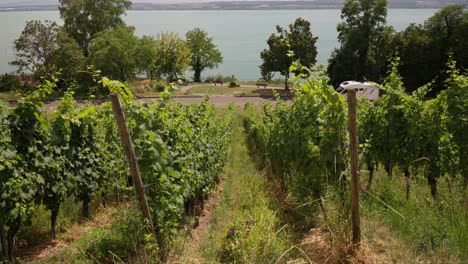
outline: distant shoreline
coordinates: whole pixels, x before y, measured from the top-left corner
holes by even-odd
[[[243,10],[315,10],[340,9],[344,6],[340,0],[329,0],[303,1],[259,1],[244,1],[216,2],[216,1],[200,3],[181,3],[153,4],[139,3],[133,4],[130,10],[144,11],[148,10],[151,11],[155,10],[162,11],[191,11],[189,10],[200,11]],[[436,9],[444,7],[444,4],[436,3],[424,3],[424,1],[416,1],[408,3],[389,3],[388,8],[391,9]],[[0,7],[0,12],[31,11],[58,11],[58,5],[41,5],[23,6],[19,5],[15,6],[8,6]]]
[[[221,9],[207,8],[151,8],[132,8],[128,11],[263,11],[286,10],[342,10],[338,7],[326,7],[304,8],[275,8],[270,8],[257,9],[247,8],[225,8]],[[28,7],[8,8],[0,8],[0,13],[3,12],[5,13],[10,12],[24,12],[47,11],[59,11],[58,7],[54,6],[55,7],[35,8]],[[423,9],[439,9],[443,7],[390,7],[387,9],[416,9],[414,10]]]

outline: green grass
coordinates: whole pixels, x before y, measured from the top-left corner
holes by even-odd
[[[19,240],[24,240],[28,246],[35,246],[51,239],[50,232],[50,211],[45,206],[41,205],[36,207],[31,220],[31,225],[26,225],[22,226],[17,236]],[[81,203],[76,202],[74,198],[72,197],[67,199],[62,203],[57,220],[57,232],[59,233],[64,232],[70,226],[79,221],[81,210]],[[97,205],[95,201],[91,206],[92,213],[95,213]]]
[[[463,189],[455,184],[450,192],[445,178],[439,179],[438,188],[438,197],[435,201],[430,194],[426,179],[421,176],[414,177],[412,182],[410,199],[406,201],[404,176],[397,174],[391,179],[384,172],[379,172],[374,181],[371,195],[362,193],[362,214],[369,219],[373,219],[390,228],[390,231],[403,240],[408,247],[414,254],[423,255],[437,262],[464,263],[468,262],[468,208],[466,208],[466,197],[464,198]],[[393,211],[388,206],[398,211],[401,216]],[[389,206],[384,205],[384,202]]]
[[[257,170],[255,164],[249,155],[246,142],[246,136],[239,116],[235,122],[233,134],[230,158],[226,172],[226,180],[221,203],[215,210],[209,231],[201,246],[206,263],[226,262],[231,263],[273,263],[294,244],[294,236],[287,227],[281,223],[282,214],[277,200],[267,187],[266,179]],[[283,260],[294,258],[297,252],[292,251],[284,255]]]
[[[275,82],[271,82],[253,81],[240,81],[236,82],[237,84],[242,85],[256,85],[258,83],[267,84],[269,88],[270,87],[273,87],[284,88],[284,80],[279,80]]]
[[[168,84],[164,81],[154,81],[143,83],[138,82],[134,81],[135,82],[128,82],[127,84],[129,88],[136,96],[147,97],[158,97],[160,92],[164,90],[164,87]]]
[[[130,208],[125,205],[110,207],[104,210],[91,221],[70,228],[67,233],[63,234],[58,238],[67,242],[67,247],[57,253],[36,261],[32,261],[32,263],[118,263],[126,263],[131,261],[133,263],[157,263],[157,259],[154,240],[152,241],[153,236],[146,236],[146,229],[142,221],[137,205],[133,204]]]
[[[16,255],[24,261],[35,263],[118,263],[131,258],[150,259],[157,259],[152,252],[158,252],[152,248],[155,242],[148,239],[137,204],[112,204],[105,208],[102,207],[100,198],[93,200],[90,210],[92,218],[84,221],[81,217],[81,203],[70,197],[61,205],[57,223],[57,235],[56,240],[52,240],[50,233],[50,211],[43,206],[37,206],[31,221],[31,225],[22,226],[17,236],[17,240],[28,246],[18,249]],[[54,249],[48,253],[47,247]],[[56,251],[54,248],[56,244],[59,245]],[[39,255],[46,256],[38,259]],[[67,245],[61,249],[60,245]]]
[[[268,88],[268,89],[249,87],[242,87],[230,88],[226,86],[216,86],[208,85],[206,86],[196,86],[190,89],[185,93],[186,95],[201,94],[231,95],[238,96],[273,96],[273,89]],[[280,89],[274,89],[281,95],[289,95],[291,94],[283,89],[279,88]]]
[[[233,95],[243,91],[239,88],[230,88],[226,86],[216,86],[209,85],[205,86],[196,86],[190,89],[185,93],[188,94],[228,94]]]
[[[0,101],[4,101],[15,100],[19,99],[22,96],[18,93],[14,92],[0,92]]]

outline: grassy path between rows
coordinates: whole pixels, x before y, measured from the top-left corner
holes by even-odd
[[[226,167],[223,192],[220,203],[212,212],[212,218],[206,234],[203,238],[190,246],[191,250],[184,250],[183,256],[176,262],[181,263],[217,263],[221,262],[234,263],[274,263],[282,256],[291,258],[292,250],[288,251],[294,242],[293,237],[281,223],[278,201],[268,190],[266,180],[256,168],[254,161],[250,158],[241,117],[235,119],[233,132],[230,158]],[[291,253],[282,254],[287,251]]]

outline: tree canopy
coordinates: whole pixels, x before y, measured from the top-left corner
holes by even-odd
[[[365,79],[370,79],[375,81],[379,78],[381,73],[385,74],[386,70],[381,69],[382,65],[379,61],[378,55],[383,53],[378,49],[383,48],[378,44],[387,42],[386,38],[392,30],[385,27],[387,12],[387,0],[347,0],[345,3],[341,13],[342,22],[338,24],[337,28],[340,47],[335,49],[329,61],[328,72],[331,82],[335,86],[344,81],[349,80],[354,80],[361,81]],[[384,62],[384,68],[386,63]]]
[[[131,5],[131,0],[60,0],[60,6],[59,8],[61,17],[64,21],[64,26],[69,35],[74,38],[83,50],[84,54],[88,56],[88,50],[91,40],[100,32],[107,29],[114,29],[125,24],[121,17]]]
[[[279,26],[276,26],[277,34],[272,34],[267,41],[269,48],[262,51],[260,55],[264,63],[260,67],[263,79],[267,79],[271,78],[271,73],[278,72],[285,77],[285,88],[288,88],[289,73],[289,69],[292,64],[294,59],[298,60],[303,66],[310,66],[316,63],[317,50],[315,45],[318,38],[313,36],[310,22],[302,18],[298,18],[294,23],[289,25],[289,31]],[[288,55],[289,51],[294,52],[294,58]]]
[[[136,51],[137,69],[142,73],[146,73],[147,77],[151,79],[166,79],[173,81],[185,74],[191,62],[191,52],[186,42],[175,33],[171,33],[160,33],[153,37],[145,36],[138,40],[138,47]]]
[[[135,77],[137,65],[136,56],[137,38],[134,34],[134,28],[122,26],[114,30],[106,30],[98,34],[95,39],[91,42],[90,49],[90,53],[88,59],[88,63],[94,65],[97,69],[101,70],[103,75],[123,81],[129,80]]]
[[[62,29],[54,22],[48,21],[43,22],[34,20],[27,23],[19,38],[14,43],[16,59],[9,64],[18,66],[18,72],[23,74],[32,73],[37,81],[43,78],[49,79],[54,75],[61,71],[60,79],[69,81],[76,76],[76,72],[83,66],[84,58],[80,48],[74,40]]]
[[[349,80],[363,81],[368,80],[379,82],[383,81],[389,68],[391,58],[397,56],[401,58],[398,69],[409,93],[430,82],[434,83],[431,94],[433,96],[443,90],[448,74],[447,62],[452,58],[458,62],[457,66],[460,70],[468,68],[468,50],[465,46],[468,41],[468,14],[463,5],[449,5],[442,9],[426,20],[424,24],[411,24],[403,31],[397,32],[391,27],[386,26],[386,16],[387,12],[385,0],[347,0],[344,5],[341,16],[344,21],[337,25],[340,47],[334,50],[329,61],[328,72],[331,82],[335,87],[344,81]]]
[[[223,60],[221,53],[213,42],[213,38],[209,37],[207,33],[203,30],[199,28],[194,29],[186,33],[186,38],[187,44],[191,51],[191,62],[190,66],[194,72],[194,82],[201,82],[201,72],[206,69],[212,69],[217,67]]]
[[[187,70],[191,62],[191,52],[186,42],[175,33],[160,33],[154,37],[155,42],[156,54],[154,62],[154,69],[156,78],[165,78],[171,81],[175,80],[181,76],[183,76]]]
[[[144,36],[138,40],[138,47],[136,51],[137,64],[138,72],[146,74],[147,78],[152,80],[156,78],[156,69],[157,69],[155,60],[156,60],[157,53],[156,42],[154,38],[149,36]]]
[[[57,43],[59,48],[53,52],[52,61],[53,65],[58,69],[59,69],[60,73],[57,77],[61,80],[65,82],[64,85],[68,86],[72,83],[76,82],[79,74],[79,71],[84,68],[85,64],[85,58],[83,53],[80,47],[73,38],[70,37],[62,28],[57,36]]]
[[[468,69],[468,51],[466,47],[468,40],[468,11],[464,10],[463,5],[449,5],[439,11],[427,20],[421,25],[412,24],[403,31],[396,34],[393,43],[394,48],[399,51],[401,59],[399,69],[409,92],[429,82],[435,81],[435,86],[432,92],[433,94],[437,93],[444,88],[445,80],[448,76],[447,71],[447,64],[451,55],[454,60],[458,62],[457,67],[461,69]]]

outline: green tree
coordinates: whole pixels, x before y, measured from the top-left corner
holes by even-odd
[[[418,87],[431,81],[433,78],[434,67],[437,63],[433,62],[438,60],[438,54],[441,51],[433,50],[432,37],[428,34],[422,25],[411,24],[404,31],[396,33],[393,43],[394,47],[398,52],[401,59],[401,62],[398,68],[404,81],[406,86],[405,88],[410,91]]]
[[[260,66],[261,75],[263,79],[268,80],[272,80],[272,72],[278,72],[285,77],[285,87],[288,88],[289,78],[289,68],[292,63],[292,59],[288,55],[289,49],[288,44],[286,38],[282,30],[278,25],[277,30],[279,35],[272,34],[267,41],[269,48],[264,50],[260,53],[263,62]]]
[[[267,41],[269,48],[262,51],[260,55],[264,63],[260,67],[263,79],[271,79],[271,72],[278,72],[285,77],[285,88],[288,89],[289,77],[289,69],[293,62],[293,58],[288,55],[289,51],[294,52],[294,59],[297,59],[303,66],[310,66],[316,63],[317,50],[315,45],[318,38],[312,35],[310,22],[302,18],[298,18],[294,23],[289,25],[289,31],[278,26],[276,28],[278,34],[272,34]]]
[[[338,39],[341,46],[337,49],[335,49],[329,61],[328,72],[332,84],[336,85],[346,80],[360,80],[369,79],[373,80],[382,79],[386,71],[386,63],[379,65],[378,60],[375,56],[382,52],[378,52],[380,43],[388,41],[383,33],[387,32],[387,37],[391,30],[385,27],[387,12],[387,0],[347,0],[342,10],[341,17],[344,21],[338,24],[337,28],[338,34]]]
[[[155,37],[156,57],[153,65],[154,67],[155,77],[159,79],[161,78],[165,78],[169,80],[175,80],[186,72],[191,62],[191,52],[186,42],[182,39],[175,33],[160,33]]]
[[[414,91],[419,87],[431,81],[435,80],[435,86],[431,94],[437,94],[440,90],[445,89],[445,81],[448,77],[446,64],[449,59],[450,53],[454,60],[458,61],[458,69],[468,68],[468,51],[465,44],[468,43],[468,11],[464,10],[463,5],[451,5],[444,8],[431,17],[422,25],[412,24],[403,31],[398,33],[394,42],[394,47],[399,50],[401,58],[401,63],[399,69],[409,91]]]
[[[98,34],[95,39],[91,42],[90,49],[90,53],[88,59],[88,63],[93,65],[98,69],[102,71],[102,74],[114,79],[117,79],[124,82],[132,79],[136,76],[137,67],[136,56],[137,38],[134,34],[134,28],[130,27],[120,27],[114,30],[106,30]]]
[[[85,58],[83,53],[80,47],[73,38],[72,38],[61,28],[57,36],[57,44],[58,48],[52,53],[52,57],[51,61],[54,66],[59,70],[60,74],[56,77],[63,81],[59,84],[59,88],[66,89],[68,88],[70,84],[76,82],[78,78],[79,71],[84,68],[85,64]],[[63,83],[64,81],[65,87],[63,87]]]
[[[18,73],[33,73],[36,80],[43,78],[49,79],[59,71],[62,71],[61,79],[66,80],[71,80],[75,78],[77,70],[83,65],[84,58],[78,45],[71,37],[54,22],[48,21],[43,22],[39,21],[29,21],[19,38],[14,42],[16,59],[9,64],[18,66]]]
[[[466,10],[464,5],[448,5],[425,22],[425,27],[429,33],[444,52],[443,62],[445,66],[448,59],[449,52],[453,52],[453,60],[464,63],[465,64],[459,66],[466,67],[468,64],[468,51],[465,46],[468,42],[468,11]]]
[[[191,67],[194,72],[194,82],[201,82],[201,72],[205,69],[212,69],[217,67],[219,63],[222,63],[223,59],[221,53],[213,42],[213,40],[206,32],[199,28],[194,29],[186,33],[186,38],[187,44],[191,51]]]
[[[156,75],[156,67],[155,62],[157,55],[156,43],[154,38],[147,36],[143,36],[142,38],[138,39],[138,43],[135,56],[137,60],[137,68],[140,73],[145,73],[147,77],[153,80]]]
[[[64,26],[67,32],[75,39],[82,49],[85,55],[88,56],[89,46],[93,38],[100,32],[107,29],[114,29],[125,24],[121,17],[131,5],[131,1],[127,0],[60,0],[60,14],[65,23]]]

